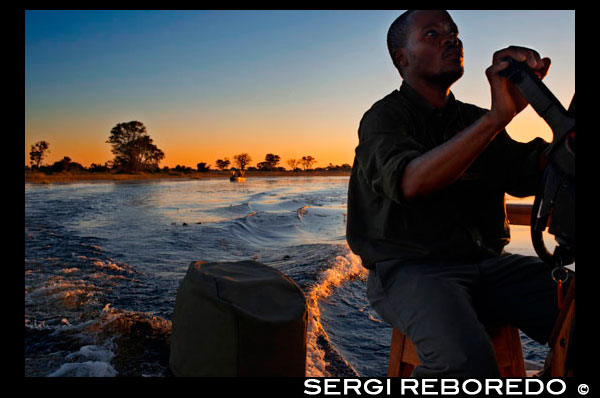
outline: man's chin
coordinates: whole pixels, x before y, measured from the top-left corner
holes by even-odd
[[[433,76],[433,81],[437,84],[444,87],[449,87],[463,76],[464,72],[464,68],[460,67],[455,69],[446,71],[441,73],[434,77]]]

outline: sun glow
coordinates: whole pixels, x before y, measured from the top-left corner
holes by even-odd
[[[26,14],[25,117],[25,164],[29,165],[30,146],[42,139],[50,143],[50,152],[41,164],[50,165],[66,156],[86,167],[114,159],[107,141],[112,126],[137,119],[145,124],[153,141],[166,155],[160,166],[182,165],[194,168],[201,161],[215,168],[215,160],[248,152],[256,166],[269,152],[281,156],[280,166],[287,167],[287,160],[309,155],[317,159],[316,166],[352,164],[360,119],[372,104],[400,86],[401,80],[390,62],[385,42],[386,30],[401,10],[365,11],[304,11],[184,12],[86,11],[76,12],[27,10]],[[574,11],[480,11],[459,10],[450,12],[459,27],[465,48],[465,75],[452,87],[458,100],[489,108],[489,90],[484,73],[494,51],[514,43],[530,46],[553,59],[547,80],[552,91],[559,99],[570,98],[574,90]],[[551,140],[550,130],[532,110],[526,110],[507,127],[509,134],[518,141],[529,141],[537,136]],[[140,29],[135,33],[127,27],[127,20]],[[513,24],[520,18],[527,18],[528,24]],[[502,29],[511,22],[511,30]]]

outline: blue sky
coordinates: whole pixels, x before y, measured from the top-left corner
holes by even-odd
[[[200,11],[32,11],[25,12],[25,151],[27,164],[29,145],[43,139],[50,142],[49,163],[67,156],[87,166],[92,162],[103,163],[113,157],[106,141],[111,128],[118,123],[133,120],[143,121],[156,144],[167,153],[163,165],[214,163],[215,159],[249,151],[255,162],[262,161],[267,152],[280,154],[283,159],[311,154],[320,161],[315,165],[351,163],[357,140],[356,131],[362,114],[377,100],[399,87],[401,80],[390,61],[385,42],[388,26],[404,10]],[[458,27],[465,49],[465,76],[451,88],[458,99],[489,108],[489,88],[484,74],[494,51],[512,44],[530,47],[553,60],[546,84],[566,106],[574,91],[575,11],[483,11],[449,10]],[[508,131],[519,140],[529,140],[538,135],[549,139],[549,130],[531,110],[526,110],[509,126]]]

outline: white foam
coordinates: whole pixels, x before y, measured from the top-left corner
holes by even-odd
[[[332,267],[322,272],[319,278],[319,281],[307,295],[309,315],[307,331],[307,354],[306,377],[322,377],[326,376],[325,369],[329,363],[325,359],[325,353],[319,346],[317,342],[318,337],[321,336],[328,340],[327,334],[323,328],[320,321],[320,311],[318,306],[318,302],[325,299],[332,293],[334,288],[341,285],[345,281],[358,277],[362,277],[366,276],[368,271],[363,267],[360,257],[352,253],[346,244],[347,255],[341,256],[337,256]]]
[[[64,274],[71,274],[80,271],[79,268],[73,267],[71,268],[66,268],[61,270],[60,272]]]
[[[126,270],[122,267],[118,266],[116,263],[109,261],[104,262],[100,260],[92,262],[93,265],[99,268],[106,268],[111,269],[117,271],[124,271]]]
[[[118,373],[110,363],[115,355],[111,350],[112,345],[112,341],[109,341],[107,346],[91,345],[82,346],[79,350],[66,356],[65,360],[70,362],[62,364],[56,371],[48,374],[48,377],[115,377]]]
[[[111,361],[115,354],[111,351],[102,346],[94,345],[85,345],[80,348],[79,351],[70,354],[66,356],[65,360],[82,359],[87,359],[93,361],[107,362],[108,363]]]
[[[88,362],[72,363],[65,363],[57,370],[49,374],[48,377],[114,377],[117,375],[117,371],[108,363],[100,361],[86,361]]]
[[[309,206],[307,205],[302,207],[298,209],[297,210],[297,217],[301,220],[303,220],[303,216],[305,215],[308,210]]]

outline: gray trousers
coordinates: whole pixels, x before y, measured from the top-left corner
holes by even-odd
[[[382,318],[403,333],[415,344],[421,365],[415,367],[412,377],[500,377],[499,371],[490,339],[482,324],[509,322],[535,341],[546,344],[552,331],[558,314],[557,301],[557,285],[551,275],[552,267],[542,262],[539,258],[508,253],[501,256],[470,264],[441,262],[402,262],[395,260],[380,262],[369,273],[367,284],[367,296],[371,305]],[[565,293],[571,277],[564,286]]]

